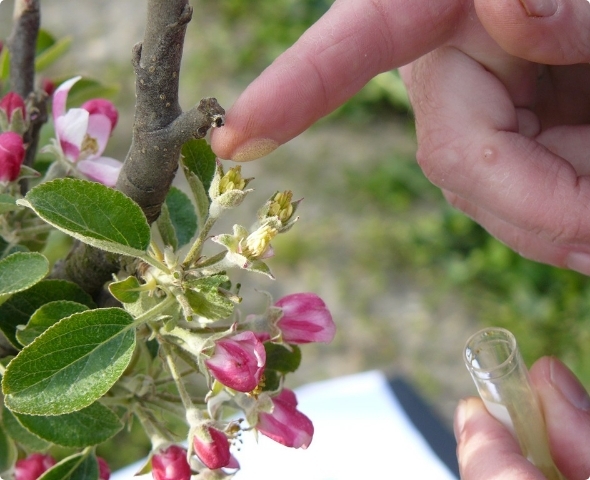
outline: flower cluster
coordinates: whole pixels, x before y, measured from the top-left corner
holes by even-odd
[[[297,400],[294,392],[282,386],[282,382],[270,390],[266,389],[267,376],[274,367],[268,364],[267,351],[273,345],[281,346],[285,353],[299,345],[315,341],[328,342],[334,338],[335,326],[330,313],[324,302],[316,294],[302,293],[285,296],[266,308],[266,312],[260,315],[250,315],[243,322],[234,324],[229,330],[212,335],[199,344],[187,342],[181,344],[188,352],[204,358],[201,370],[211,377],[212,387],[206,399],[207,413],[194,408],[186,415],[190,426],[189,441],[189,450],[163,442],[161,446],[155,448],[152,458],[152,475],[155,480],[188,479],[192,470],[199,471],[203,466],[211,470],[237,469],[239,465],[231,453],[231,445],[243,429],[239,422],[228,421],[218,415],[221,405],[229,402],[245,412],[249,427],[285,446],[295,448],[307,448],[312,441],[314,430],[311,420],[297,408]],[[171,329],[170,335],[180,334],[176,329]]]

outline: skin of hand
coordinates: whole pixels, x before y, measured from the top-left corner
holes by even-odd
[[[377,74],[398,67],[407,86],[415,114],[418,145],[417,159],[426,176],[443,190],[447,199],[524,257],[590,274],[590,124],[590,17],[590,3],[586,0],[336,0],[328,12],[256,79],[246,89],[227,113],[225,127],[212,132],[211,145],[218,157],[245,162],[266,155],[345,102]]]
[[[558,468],[570,480],[587,480],[590,475],[590,450],[587,445],[590,434],[590,398],[584,388],[568,368],[555,358],[542,357],[530,369],[531,382],[538,394],[544,412],[552,455]],[[462,480],[544,480],[545,478],[521,453],[517,442],[510,432],[489,414],[479,398],[469,398],[461,401],[456,410],[454,428],[458,444],[457,451]]]

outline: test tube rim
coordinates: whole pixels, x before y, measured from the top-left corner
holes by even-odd
[[[465,364],[470,372],[477,377],[483,379],[490,379],[502,377],[510,373],[516,368],[518,363],[515,358],[518,353],[518,348],[515,336],[509,330],[499,327],[487,327],[473,334],[467,341],[463,353]],[[493,334],[497,336],[496,340],[501,341],[508,346],[509,353],[503,361],[492,367],[484,368],[478,366],[474,361],[476,357],[473,354],[473,341],[482,339]]]

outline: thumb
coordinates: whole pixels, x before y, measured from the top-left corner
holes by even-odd
[[[459,0],[360,0],[356,1],[336,0],[328,12],[301,37],[294,45],[275,60],[242,94],[226,115],[224,128],[214,130],[211,139],[212,148],[219,157],[242,161],[251,160],[263,156],[302,132],[317,120],[334,110],[362,88],[374,75],[410,62],[440,44],[451,34],[454,22],[464,13]]]
[[[590,398],[584,388],[573,374],[565,365],[555,358],[549,357],[542,357],[530,369],[531,380],[537,391],[542,404],[548,431],[551,452],[557,466],[568,479],[588,479],[590,475],[590,451],[589,447],[590,431]]]

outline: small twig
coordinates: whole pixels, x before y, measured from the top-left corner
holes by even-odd
[[[187,23],[192,19],[192,9],[186,0],[148,0],[148,14],[143,42],[135,46],[133,53],[133,62],[136,78],[136,107],[131,146],[118,180],[116,188],[140,205],[150,224],[157,219],[177,170],[182,144],[190,139],[204,137],[210,127],[223,125],[224,111],[213,98],[203,99],[197,106],[183,113],[178,101],[179,72]],[[96,297],[104,285],[119,268],[119,258],[85,245],[78,245],[54,273],[54,277],[71,280]]]
[[[12,90],[24,98],[34,91],[35,71],[35,54],[37,38],[40,25],[40,17],[39,0],[16,0],[14,8],[14,20],[13,29],[7,43],[11,58],[10,73],[10,81]]]
[[[143,42],[135,47],[133,53],[133,64],[136,76],[136,108],[132,143],[116,187],[141,206],[149,223],[156,220],[177,170],[182,144],[192,138],[202,138],[212,126],[222,126],[225,113],[214,98],[202,99],[199,105],[183,113],[178,102],[178,83],[186,26],[192,17],[192,9],[186,0],[149,0],[147,24]]]
[[[39,0],[15,0],[13,29],[7,43],[10,54],[10,78],[11,90],[19,94],[28,103],[29,127],[23,136],[26,147],[26,152],[24,164],[28,166],[33,165],[38,148],[41,127],[47,122],[47,95],[43,92],[35,92],[35,62],[36,46],[41,18]],[[25,180],[21,180],[21,192],[25,194],[29,183]]]

